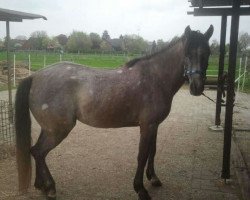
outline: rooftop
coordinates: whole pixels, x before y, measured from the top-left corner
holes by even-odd
[[[0,21],[7,21],[22,22],[23,19],[30,19],[28,20],[32,19],[43,18],[44,20],[48,20],[47,19],[46,17],[41,15],[28,13],[17,11],[6,9],[0,8]]]
[[[233,0],[188,0],[191,2],[191,6],[194,7],[207,7],[224,6],[232,6],[233,2]],[[241,5],[250,5],[250,0],[239,0],[241,1]]]

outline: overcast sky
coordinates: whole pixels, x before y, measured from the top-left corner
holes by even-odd
[[[45,30],[49,36],[55,36],[62,33],[68,35],[74,30],[83,31],[87,33],[95,32],[101,35],[107,29],[112,39],[126,34],[138,34],[147,40],[151,41],[159,39],[168,40],[177,35],[181,35],[187,25],[191,25],[191,29],[198,30],[202,32],[206,31],[210,24],[214,24],[215,30],[212,39],[219,40],[220,30],[220,17],[196,17],[187,15],[187,11],[191,11],[189,0],[0,0],[0,7],[3,8],[44,15],[49,19],[46,21],[41,19],[35,20],[24,20],[23,23],[17,22],[10,23],[11,31],[11,37],[14,38],[19,35],[24,35],[29,37],[31,33],[38,30]],[[242,31],[250,33],[250,17],[241,17],[240,26],[240,31]],[[0,38],[5,37],[5,23],[0,22]],[[231,19],[228,17],[229,29]]]

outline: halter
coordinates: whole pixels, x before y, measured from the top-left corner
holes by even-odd
[[[204,78],[202,79],[206,79],[206,72],[201,71],[203,70],[193,69],[192,68],[190,69],[189,70],[187,65],[184,65],[184,74],[183,75],[187,80],[189,76],[190,77],[195,74],[197,74],[201,76],[202,77]]]
[[[192,76],[194,74],[198,74],[202,76],[204,76],[204,72],[203,72],[200,70],[195,70],[197,69],[193,70],[188,70],[184,65],[184,77],[188,76]]]

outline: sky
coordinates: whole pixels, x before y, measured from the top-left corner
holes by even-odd
[[[89,33],[94,32],[102,35],[103,31],[107,30],[112,38],[116,38],[121,35],[130,34],[137,34],[149,41],[161,39],[168,41],[176,35],[182,35],[186,26],[189,24],[192,30],[199,30],[204,33],[208,28],[210,24],[214,25],[215,30],[211,40],[215,39],[219,41],[221,17],[195,17],[191,15],[187,15],[187,11],[193,11],[188,0],[0,0],[0,8],[3,8],[44,15],[48,20],[39,19],[33,20],[23,20],[23,22],[14,22],[10,23],[10,29],[11,39],[19,35],[24,35],[29,37],[31,33],[38,30],[45,30],[49,36],[54,36],[65,33],[68,37],[73,30]],[[239,32],[250,32],[250,17],[241,17]],[[0,38],[5,37],[6,33],[4,22],[0,22]],[[227,42],[229,39],[231,17],[228,16],[228,29]]]

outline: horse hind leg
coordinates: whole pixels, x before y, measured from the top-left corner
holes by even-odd
[[[38,189],[43,190],[47,196],[48,199],[55,199],[56,197],[56,191],[55,182],[53,178],[45,161],[45,159],[48,153],[54,148],[67,136],[70,131],[59,132],[55,133],[48,132],[44,130],[41,130],[41,133],[36,144],[31,148],[31,153],[33,156],[35,160],[36,166],[36,175],[35,182],[34,186]]]
[[[45,161],[44,161],[47,154],[47,152],[42,152],[41,149],[43,145],[42,144],[46,139],[46,134],[42,129],[41,132],[36,144],[32,147],[31,148],[31,153],[35,160],[36,168],[36,173],[34,186],[38,189],[43,190],[45,186],[44,183],[41,172],[41,166],[43,163],[43,166]],[[53,149],[53,148],[54,147],[50,148]]]

